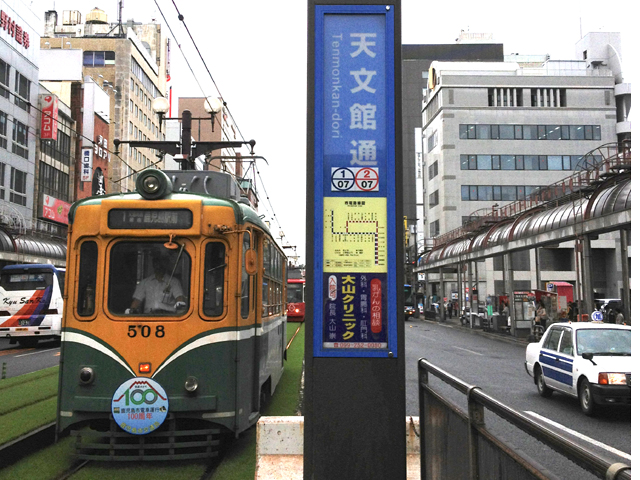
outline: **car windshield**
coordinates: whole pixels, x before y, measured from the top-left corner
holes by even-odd
[[[595,355],[614,355],[631,356],[631,331],[627,329],[579,329],[576,334],[577,346],[577,354],[581,355],[584,353],[591,353]]]

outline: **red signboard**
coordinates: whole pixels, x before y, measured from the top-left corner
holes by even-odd
[[[58,122],[58,98],[54,95],[48,94],[42,96],[42,106],[41,129],[41,139],[57,140]]]
[[[68,214],[71,205],[56,198],[45,194],[43,197],[43,218],[68,225]]]

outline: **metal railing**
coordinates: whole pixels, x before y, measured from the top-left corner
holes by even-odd
[[[424,359],[418,361],[419,379],[421,472],[421,480],[459,480],[463,479],[488,480],[507,477],[511,480],[560,478],[521,453],[517,452],[492,434],[485,425],[485,408],[552,449],[577,465],[600,478],[610,480],[631,479],[630,465],[608,461],[593,451],[577,445],[486,394],[478,387],[470,385],[442,370]],[[465,412],[438,393],[429,384],[430,373],[467,396],[468,408]]]

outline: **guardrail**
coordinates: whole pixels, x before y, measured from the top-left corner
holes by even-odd
[[[470,385],[440,369],[423,358],[418,361],[419,379],[421,473],[422,480],[458,480],[462,479],[491,480],[498,478],[508,478],[512,480],[554,478],[542,466],[518,453],[489,432],[485,425],[484,409],[487,409],[551,448],[577,465],[602,479],[613,480],[631,479],[630,465],[609,462],[595,452],[571,442],[486,394],[479,387]],[[429,374],[433,375],[467,396],[468,407],[466,413],[429,386]]]

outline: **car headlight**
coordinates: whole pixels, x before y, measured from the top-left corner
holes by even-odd
[[[623,373],[599,373],[598,378],[598,383],[602,385],[627,385],[626,375]]]

